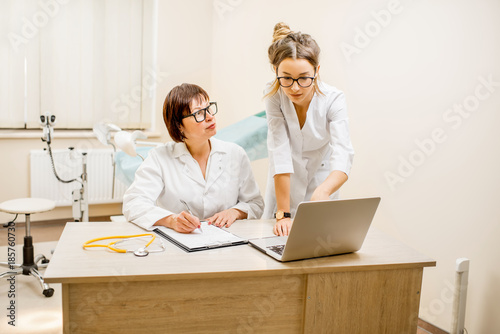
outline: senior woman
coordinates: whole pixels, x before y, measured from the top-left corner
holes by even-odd
[[[173,88],[166,97],[163,110],[164,122],[173,141],[151,150],[148,156],[138,169],[133,183],[124,195],[123,212],[127,220],[149,230],[157,226],[165,226],[182,233],[190,233],[200,226],[200,220],[206,220],[210,223],[220,227],[228,227],[237,219],[257,219],[261,217],[264,205],[258,186],[254,178],[247,155],[240,146],[213,138],[216,133],[216,120],[217,106],[216,102],[210,102],[207,92],[197,85],[185,83]]]

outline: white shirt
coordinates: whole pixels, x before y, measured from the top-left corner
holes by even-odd
[[[266,207],[264,212],[263,219],[273,218],[276,207],[276,202],[273,175],[291,173],[290,182],[290,207],[293,217],[297,206],[302,201],[310,200],[313,192],[328,176],[332,171],[337,170],[349,175],[354,155],[354,151],[350,139],[345,97],[342,91],[320,82],[319,87],[324,95],[314,93],[308,109],[305,123],[301,130],[294,105],[280,87],[276,94],[265,99],[268,127],[268,134],[269,172],[266,193]],[[333,200],[339,196],[338,191],[330,196]],[[270,91],[270,82],[266,88],[266,93]]]
[[[263,210],[263,200],[251,169],[250,162],[244,150],[236,144],[211,138],[211,150],[207,164],[206,179],[204,178],[199,165],[189,152],[185,143],[168,142],[163,146],[151,150],[148,156],[136,172],[135,180],[126,192],[123,201],[123,212],[127,220],[149,230],[154,229],[153,224],[161,218],[187,210],[180,200],[184,200],[193,214],[202,220],[228,208],[235,208],[247,213],[249,219],[257,219],[261,217]]]

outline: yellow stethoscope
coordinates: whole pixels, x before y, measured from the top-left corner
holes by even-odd
[[[154,250],[149,250],[147,249],[153,242],[156,238],[155,234],[147,233],[143,234],[120,236],[112,236],[97,238],[86,241],[83,245],[83,249],[94,247],[102,247],[110,249],[112,251],[120,253],[132,253],[136,256],[141,257],[147,256],[149,253],[160,252],[164,251],[165,247],[162,240],[160,239],[161,244],[160,249]],[[133,250],[129,250],[117,247],[118,245],[126,242],[134,238],[146,237],[151,237],[151,240],[143,247]],[[121,240],[116,240],[107,244],[90,244],[95,242],[110,239],[119,239]]]

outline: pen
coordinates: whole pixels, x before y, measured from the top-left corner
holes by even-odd
[[[191,215],[193,215],[189,207],[185,201],[181,199],[180,202],[184,205],[186,209],[189,213]],[[203,231],[201,227],[201,221],[200,224],[199,230],[203,233]]]

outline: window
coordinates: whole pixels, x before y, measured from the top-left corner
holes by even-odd
[[[0,55],[0,128],[39,128],[39,115],[48,112],[57,116],[56,129],[90,129],[96,122],[103,121],[111,122],[123,128],[150,128],[155,90],[155,71],[154,67],[156,0],[8,0],[0,2],[0,32],[2,37]]]

